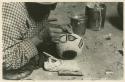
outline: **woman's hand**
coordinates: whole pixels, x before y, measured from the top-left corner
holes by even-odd
[[[71,27],[70,29],[67,25],[53,25],[55,24],[51,25],[48,27],[47,27],[49,31],[49,35],[50,35],[52,41],[58,43],[61,35],[67,33],[72,33]]]
[[[36,36],[32,39],[34,44],[37,45],[42,42],[47,42],[51,41],[57,43],[60,41],[61,40],[59,40],[61,35],[67,33],[73,33],[71,28],[67,25],[63,25],[51,24],[46,24],[44,28],[43,26],[42,30],[39,30],[39,32],[38,36]]]

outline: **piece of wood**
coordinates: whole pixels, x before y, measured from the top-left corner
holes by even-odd
[[[58,74],[60,76],[83,76],[82,72],[78,71],[66,71],[62,70],[64,71],[59,71]]]
[[[59,59],[56,58],[50,54],[46,52],[43,52],[44,54],[52,58],[53,59],[58,61]]]

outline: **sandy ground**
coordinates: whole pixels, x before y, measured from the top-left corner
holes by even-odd
[[[92,31],[91,29],[87,29],[85,35],[83,36],[85,45],[84,44],[83,53],[82,55],[76,57],[75,60],[77,60],[82,72],[83,72],[83,76],[58,76],[57,72],[51,72],[45,71],[41,68],[34,70],[32,74],[28,77],[24,79],[42,80],[84,80],[88,79],[91,80],[110,79],[116,80],[123,79],[123,56],[118,51],[118,49],[122,49],[123,48],[122,44],[123,40],[123,31],[118,27],[122,26],[118,24],[119,20],[117,10],[117,3],[106,3],[107,8],[106,19],[105,25],[103,30],[99,31]],[[57,8],[51,13],[50,18],[56,18],[59,20],[55,23],[60,24],[66,24],[70,23],[70,21],[68,17],[69,16],[73,13],[84,13],[85,11],[85,3],[58,3]],[[109,40],[107,40],[103,37],[108,34],[111,34],[111,39]]]

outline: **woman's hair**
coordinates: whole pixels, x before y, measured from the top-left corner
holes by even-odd
[[[29,14],[30,14],[31,17],[37,21],[41,20],[42,17],[44,20],[44,17],[48,17],[50,13],[50,11],[55,9],[57,4],[58,3],[49,4],[45,4],[33,2],[26,2],[26,4],[25,4]]]

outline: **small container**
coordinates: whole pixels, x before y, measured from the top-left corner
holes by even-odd
[[[73,32],[76,34],[80,35],[81,36],[85,34],[86,29],[87,17],[86,16],[82,14],[77,14],[79,15],[74,15],[70,17],[70,23],[72,27]]]
[[[85,9],[85,14],[88,18],[87,24],[87,28],[89,28],[93,30],[97,30],[96,31],[103,29],[101,28],[104,28],[105,17],[106,13],[106,7],[104,3],[90,3],[89,5],[88,3]]]

